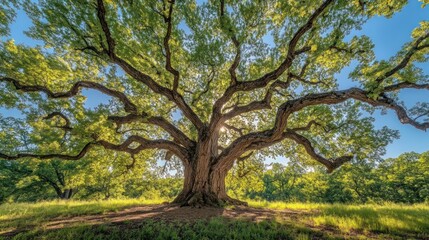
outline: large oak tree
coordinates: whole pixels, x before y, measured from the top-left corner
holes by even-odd
[[[186,205],[217,205],[223,203],[241,203],[225,194],[225,177],[236,161],[242,162],[258,154],[295,157],[304,153],[331,171],[350,161],[358,161],[377,155],[395,133],[385,128],[376,131],[368,114],[379,108],[393,110],[401,122],[425,131],[429,125],[423,118],[428,115],[428,103],[420,103],[408,111],[398,99],[400,89],[429,89],[428,79],[415,63],[427,62],[429,50],[429,22],[424,22],[411,33],[413,39],[389,60],[376,60],[369,37],[352,34],[372,17],[379,15],[389,17],[406,5],[406,0],[314,0],[309,1],[261,0],[212,0],[206,1],[178,0],[23,0],[12,1],[0,0],[0,32],[3,36],[0,48],[0,79],[2,90],[0,102],[3,106],[21,109],[28,123],[29,140],[1,148],[0,158],[9,161],[26,158],[77,160],[85,157],[89,151],[104,149],[129,153],[130,157],[146,150],[157,149],[168,159],[180,159],[184,167],[184,188],[174,201]],[[32,45],[18,45],[7,35],[17,9],[23,9],[33,22],[26,34],[37,41]],[[108,96],[111,101],[94,108],[87,107],[82,89],[95,90]],[[347,79],[337,79],[338,73],[351,64],[355,68]],[[339,90],[339,83],[353,82],[355,87]]]

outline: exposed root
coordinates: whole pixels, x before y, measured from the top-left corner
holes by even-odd
[[[203,207],[223,207],[227,205],[238,205],[245,206],[249,205],[245,202],[232,198],[228,196],[222,197],[218,197],[216,194],[208,192],[193,192],[195,193],[181,194],[173,201],[173,204],[179,204],[182,206],[188,206],[200,208]]]
[[[224,205],[233,205],[244,206],[248,206],[248,203],[237,199],[232,198],[228,196],[225,198],[223,198],[220,200],[224,202]]]

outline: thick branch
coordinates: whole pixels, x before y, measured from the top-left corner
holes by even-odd
[[[240,63],[241,57],[241,52],[240,43],[237,38],[234,32],[233,31],[232,26],[228,25],[227,34],[231,36],[230,37],[236,50],[236,54],[234,58],[233,62],[228,71],[229,71],[231,78],[231,85],[235,85],[238,81],[236,74],[236,70],[238,67]],[[225,2],[224,0],[220,0],[220,21],[223,26],[224,24],[227,19],[225,15]]]
[[[395,111],[401,123],[409,124],[420,130],[425,130],[429,128],[429,122],[420,123],[409,117],[405,109],[396,103],[391,99],[383,95],[377,99],[373,99],[369,97],[370,93],[361,89],[355,88],[349,88],[351,89],[340,91],[335,91],[323,93],[318,93],[310,94],[300,98],[288,101],[280,106],[278,110],[274,127],[271,129],[260,132],[254,132],[240,137],[231,143],[230,146],[224,149],[217,159],[218,164],[225,162],[233,161],[243,153],[252,149],[257,149],[269,146],[280,141],[285,137],[283,135],[286,128],[288,119],[290,115],[306,107],[311,106],[325,104],[337,104],[352,99],[367,103],[373,106],[379,106],[388,108]]]
[[[284,133],[284,137],[290,139],[294,140],[298,144],[303,146],[308,154],[314,159],[325,166],[328,170],[329,173],[339,167],[346,162],[350,161],[353,157],[351,156],[342,156],[337,158],[331,159],[327,159],[323,157],[317,153],[309,140],[303,136],[292,131],[289,131]]]
[[[178,93],[160,85],[154,81],[154,79],[148,75],[138,70],[126,61],[115,54],[114,49],[115,43],[111,35],[105,16],[106,14],[104,6],[103,0],[98,0],[98,12],[97,16],[102,27],[108,43],[109,44],[109,48],[105,50],[109,57],[111,61],[115,63],[121,67],[124,71],[136,80],[142,83],[148,87],[153,91],[166,97],[171,101],[175,103],[181,109],[183,113],[194,125],[197,129],[201,129],[204,125],[200,118],[196,114],[185,101],[182,95],[178,94]]]
[[[150,117],[146,115],[130,114],[125,116],[109,116],[108,119],[113,121],[119,125],[133,122],[140,121],[146,123],[155,125],[160,127],[170,134],[177,142],[187,148],[193,148],[196,143],[189,138],[180,130],[164,118],[160,117]]]
[[[401,82],[403,83],[393,84],[395,85],[390,85],[384,88],[384,92],[388,92],[400,90],[405,88],[420,89],[425,89],[429,90],[429,84],[418,84],[407,82]]]
[[[149,140],[137,135],[134,135],[127,138],[123,143],[119,144],[114,144],[103,140],[97,141],[100,145],[107,149],[118,151],[122,151],[127,152],[131,154],[136,154],[146,149],[162,149],[170,151],[173,153],[183,161],[188,162],[190,158],[187,149],[184,148],[171,141],[159,139],[160,140]],[[137,143],[140,145],[135,148],[132,148],[132,144]]]
[[[405,55],[403,59],[395,66],[390,70],[383,75],[376,79],[377,83],[381,83],[387,78],[393,75],[399,71],[407,66],[413,55],[419,51],[429,47],[429,45],[425,45],[419,46],[425,39],[429,38],[429,32],[427,32],[427,33],[419,38],[415,41],[410,49]]]
[[[250,102],[251,103],[241,106],[236,106],[233,108],[228,112],[224,114],[220,122],[222,123],[229,119],[251,111],[254,111],[266,109],[271,109],[271,105],[272,89],[268,90],[263,100]]]
[[[143,150],[148,149],[163,149],[171,151],[183,161],[188,161],[189,155],[186,149],[178,145],[173,142],[166,140],[149,140],[144,138],[140,136],[133,135],[120,144],[114,144],[104,140],[100,140],[93,142],[87,143],[77,155],[57,154],[42,154],[20,153],[16,155],[9,155],[0,153],[0,159],[9,160],[15,160],[23,158],[51,159],[56,158],[66,160],[78,160],[84,157],[91,148],[95,145],[99,145],[107,149],[126,152],[132,154],[136,154]],[[132,148],[132,143],[137,143],[140,145],[135,148]]]
[[[75,96],[79,93],[80,88],[88,88],[97,90],[103,93],[116,98],[120,100],[124,105],[125,110],[128,112],[137,112],[137,108],[135,104],[130,101],[125,94],[119,91],[113,90],[106,87],[98,83],[86,81],[80,81],[75,83],[69,91],[63,92],[56,92],[58,93],[53,92],[45,86],[37,85],[25,85],[21,84],[18,80],[12,78],[6,77],[1,77],[0,81],[12,83],[16,89],[25,92],[41,92],[45,93],[48,97],[53,98],[67,98]]]
[[[88,143],[87,143],[77,155],[56,154],[36,154],[24,153],[20,153],[16,155],[8,155],[1,153],[0,154],[0,159],[9,160],[15,160],[23,158],[28,158],[47,159],[51,159],[56,158],[66,160],[78,160],[82,158],[83,158],[93,145],[96,145],[96,143],[92,142]]]
[[[172,0],[170,3],[169,12],[168,11],[168,16],[164,18],[164,19],[167,24],[167,30],[166,34],[164,38],[164,42],[163,42],[166,53],[165,55],[166,59],[166,70],[170,72],[174,76],[173,89],[174,92],[177,92],[177,90],[179,83],[180,74],[178,70],[172,67],[171,62],[171,52],[170,48],[169,41],[171,37],[172,29],[172,20],[173,6],[175,2],[176,1]]]
[[[213,110],[213,115],[212,124],[216,125],[220,117],[219,115],[224,104],[229,101],[233,94],[240,91],[249,91],[267,86],[271,82],[279,77],[291,66],[293,61],[298,53],[306,52],[301,50],[297,53],[296,47],[299,41],[305,33],[306,33],[312,28],[315,21],[334,0],[326,0],[322,5],[318,7],[305,24],[299,28],[290,41],[288,45],[288,51],[285,59],[278,68],[253,81],[240,82],[227,88],[227,89],[221,98],[220,98],[215,102]]]

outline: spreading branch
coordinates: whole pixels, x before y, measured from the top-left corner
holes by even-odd
[[[216,161],[218,165],[226,164],[233,161],[246,151],[270,146],[283,140],[289,116],[301,110],[306,107],[324,104],[337,104],[352,99],[366,103],[376,107],[383,107],[394,110],[400,122],[404,124],[409,124],[420,130],[425,130],[429,128],[429,122],[420,123],[409,117],[405,109],[391,99],[384,95],[376,99],[369,97],[371,93],[358,88],[352,88],[345,90],[311,94],[292,100],[290,100],[281,105],[278,110],[274,126],[272,129],[259,132],[253,132],[240,137],[235,140],[226,148],[222,152],[218,157]]]
[[[99,140],[92,142],[87,143],[77,155],[57,154],[40,154],[24,153],[20,153],[16,155],[8,155],[0,152],[0,158],[6,160],[15,160],[25,158],[50,159],[78,160],[84,157],[93,146],[98,145],[110,150],[120,151],[125,152],[132,154],[136,154],[146,149],[164,149],[172,152],[183,161],[188,161],[189,157],[189,154],[187,150],[173,142],[166,140],[149,140],[137,135],[134,135],[127,138],[123,143],[117,144],[112,143],[104,140]],[[133,149],[133,144],[137,143],[139,145]]]
[[[241,59],[241,50],[240,43],[237,38],[236,34],[235,34],[231,25],[227,23],[227,17],[225,14],[225,2],[224,0],[220,0],[220,16],[219,14],[221,24],[224,29],[226,24],[227,28],[226,30],[236,50],[236,53],[233,62],[228,70],[230,74],[231,81],[231,85],[235,85],[238,81],[236,73],[236,69],[237,69],[240,63]]]
[[[200,118],[196,114],[186,102],[183,97],[183,96],[178,93],[160,85],[150,76],[138,70],[133,66],[129,63],[120,57],[116,55],[114,51],[115,47],[115,42],[111,34],[106,18],[106,13],[103,0],[97,0],[97,14],[98,18],[103,30],[106,39],[108,44],[108,48],[103,50],[109,57],[111,61],[119,66],[128,74],[136,80],[142,83],[148,87],[153,91],[166,97],[171,101],[175,103],[182,111],[185,117],[187,117],[194,125],[197,129],[201,129],[204,125]]]
[[[146,114],[139,115],[137,114],[131,114],[124,116],[109,116],[108,119],[114,122],[119,125],[130,123],[138,121],[149,124],[155,125],[160,127],[167,132],[180,144],[187,148],[193,148],[196,143],[185,135],[183,132],[164,118],[159,116],[157,117],[149,116]]]
[[[243,91],[249,91],[253,90],[267,86],[270,82],[277,79],[291,66],[293,61],[298,54],[305,52],[300,50],[297,53],[296,48],[300,39],[313,27],[314,23],[318,18],[330,4],[334,2],[334,0],[326,0],[323,4],[319,6],[304,25],[300,27],[289,42],[288,47],[288,51],[285,60],[281,63],[279,67],[272,71],[255,80],[238,82],[234,85],[229,86],[224,93],[215,103],[213,109],[213,113],[212,124],[217,125],[220,118],[221,118],[220,113],[222,108],[230,99],[236,92]]]
[[[179,82],[180,74],[178,70],[171,66],[171,51],[169,43],[171,37],[172,31],[172,20],[173,6],[176,2],[173,0],[170,3],[168,14],[167,16],[164,16],[164,20],[167,24],[167,31],[163,42],[165,51],[166,63],[165,67],[167,71],[168,71],[174,76],[173,89],[174,92],[178,92],[177,91],[179,85]]]
[[[86,154],[96,143],[92,142],[88,143],[87,143],[77,155],[57,154],[38,154],[24,153],[20,153],[16,155],[9,155],[2,153],[0,153],[0,158],[6,160],[16,160],[24,158],[35,158],[44,160],[45,159],[53,159],[58,158],[56,159],[71,160],[78,160],[84,157]]]
[[[339,167],[343,164],[351,160],[352,160],[353,156],[342,156],[337,158],[331,159],[327,159],[317,153],[313,146],[309,140],[303,136],[292,131],[286,131],[288,132],[283,133],[283,137],[286,138],[293,140],[298,144],[304,147],[308,155],[326,167],[328,171],[328,173],[330,173],[334,170]]]
[[[99,91],[103,93],[116,98],[121,101],[124,105],[125,110],[128,112],[137,112],[137,108],[135,104],[122,92],[116,90],[110,89],[101,84],[93,82],[85,81],[79,81],[73,84],[70,90],[65,92],[53,92],[48,88],[44,86],[40,85],[24,85],[19,81],[15,79],[7,77],[0,77],[0,81],[12,83],[14,87],[18,90],[25,92],[42,92],[46,94],[50,98],[69,98],[74,96],[78,94],[81,88],[85,88],[94,89]]]
[[[398,72],[402,69],[406,67],[409,63],[412,57],[418,52],[424,49],[429,48],[429,44],[424,45],[420,45],[423,41],[429,38],[429,32],[426,33],[426,34],[422,36],[415,40],[411,47],[400,62],[398,64],[388,71],[383,75],[377,78],[376,81],[379,85],[380,84],[386,79]]]
[[[161,149],[170,151],[173,153],[183,161],[186,162],[190,159],[188,150],[171,141],[162,139],[156,140],[149,140],[143,137],[135,135],[132,135],[126,139],[123,143],[119,144],[114,144],[107,141],[100,140],[96,142],[107,149],[126,152],[132,154],[136,154],[146,149]],[[132,145],[137,143],[138,144],[137,148]]]

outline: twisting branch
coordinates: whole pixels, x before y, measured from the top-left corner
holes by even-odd
[[[185,134],[172,124],[164,118],[158,116],[158,117],[149,116],[144,113],[140,115],[136,114],[131,114],[124,116],[109,116],[108,119],[114,122],[119,125],[130,123],[138,121],[149,124],[155,125],[160,127],[167,132],[180,144],[187,148],[193,148],[196,143],[192,140],[188,138]]]
[[[0,154],[0,159],[9,160],[15,160],[25,158],[35,158],[44,160],[45,159],[50,159],[57,158],[65,160],[78,160],[84,157],[86,154],[90,149],[92,147],[97,144],[94,142],[89,142],[91,143],[87,143],[77,155],[56,154],[36,154],[24,153],[20,153],[16,155],[9,155],[1,153]]]
[[[300,27],[289,42],[288,47],[288,51],[285,59],[278,68],[255,80],[250,81],[240,82],[227,88],[223,95],[215,103],[213,109],[212,125],[217,125],[220,118],[221,118],[220,113],[222,108],[227,101],[232,97],[234,93],[241,91],[249,91],[267,86],[270,82],[278,78],[291,66],[293,61],[298,54],[306,51],[299,50],[297,53],[296,47],[300,39],[313,27],[314,23],[317,19],[324,11],[335,0],[325,0],[322,5],[319,6],[304,25]]]
[[[303,97],[288,101],[280,106],[277,114],[275,126],[273,129],[273,134],[280,134],[284,130],[287,123],[287,119],[291,114],[309,106],[324,104],[337,104],[345,101],[349,99],[353,99],[367,103],[373,106],[377,106],[386,107],[395,111],[401,123],[408,124],[422,130],[429,128],[429,123],[419,123],[411,119],[407,114],[406,110],[391,99],[384,95],[383,95],[376,99],[369,97],[371,93],[358,88],[351,88],[346,90],[321,93],[310,94]]]
[[[385,87],[383,91],[386,92],[390,92],[399,90],[407,88],[418,89],[425,89],[429,90],[429,84],[418,84],[407,82],[403,82],[401,83],[390,85]]]
[[[172,21],[173,5],[175,4],[175,0],[171,0],[172,1],[169,1],[170,5],[169,7],[168,16],[162,15],[164,18],[164,20],[167,24],[167,30],[166,34],[164,38],[164,43],[163,41],[165,51],[166,63],[165,67],[167,71],[174,75],[173,90],[176,93],[179,85],[179,82],[180,74],[178,70],[172,67],[171,62],[171,52],[170,48],[169,41],[171,37],[172,29]]]
[[[227,124],[223,124],[223,125],[226,129],[231,130],[236,132],[241,136],[243,136],[243,131],[246,129],[237,127]]]
[[[37,85],[25,85],[21,84],[18,80],[12,78],[6,77],[0,77],[0,81],[12,83],[16,89],[25,92],[41,92],[45,93],[48,97],[53,98],[69,98],[74,96],[78,94],[81,88],[88,88],[97,90],[103,93],[116,98],[120,100],[124,105],[125,110],[128,112],[137,112],[137,108],[135,104],[131,102],[124,93],[116,90],[110,89],[101,84],[93,82],[85,81],[79,81],[73,84],[70,90],[65,92],[53,92],[45,86]]]
[[[99,18],[102,29],[106,38],[108,48],[104,50],[106,50],[109,56],[113,56],[115,51],[115,46],[116,44],[114,39],[112,38],[110,30],[107,23],[106,18],[105,20],[106,11],[103,0],[97,0],[97,17]]]
[[[272,89],[269,89],[266,94],[263,100],[250,102],[251,103],[241,106],[237,106],[233,107],[230,111],[224,114],[220,121],[222,123],[232,118],[248,112],[266,109],[271,109],[271,107]]]
[[[161,139],[157,140],[149,140],[140,136],[132,135],[126,139],[123,143],[119,144],[115,144],[102,140],[96,142],[107,149],[119,151],[127,152],[131,154],[136,154],[146,149],[162,149],[167,150],[173,153],[183,161],[186,163],[188,162],[190,158],[188,150],[171,141]],[[133,148],[132,145],[136,143],[139,144],[137,147]]]
[[[284,139],[284,132],[286,128],[289,116],[294,113],[306,107],[324,104],[337,104],[352,99],[367,103],[373,106],[380,107],[385,107],[394,110],[400,122],[404,124],[409,124],[420,130],[425,130],[429,128],[429,122],[420,123],[409,117],[405,109],[383,94],[377,100],[370,97],[371,93],[358,88],[351,88],[346,90],[309,94],[300,98],[288,101],[281,105],[278,110],[275,123],[273,128],[265,131],[249,133],[236,139],[226,148],[222,152],[217,158],[216,161],[218,165],[229,163],[238,157],[243,153],[250,150],[270,146]],[[393,89],[397,89],[396,87],[392,87]]]
[[[426,48],[429,48],[429,44],[419,46],[423,41],[429,38],[429,30],[426,34],[418,38],[412,45],[412,46],[401,61],[395,66],[390,70],[383,75],[376,79],[377,84],[381,84],[384,80],[393,75],[399,71],[407,66],[413,55],[417,53],[417,52]]]
[[[302,145],[305,149],[308,154],[314,159],[325,166],[330,174],[333,170],[334,170],[339,167],[343,164],[351,160],[352,160],[353,156],[342,156],[337,158],[331,159],[327,159],[317,153],[309,140],[303,136],[292,131],[288,131],[283,134],[285,139],[286,138],[291,139],[293,140],[300,145]]]
[[[194,125],[197,129],[201,129],[204,125],[200,118],[196,114],[185,101],[182,95],[158,84],[153,78],[137,69],[129,63],[123,59],[116,55],[114,51],[115,43],[112,37],[105,17],[106,13],[104,5],[103,0],[97,0],[97,15],[108,43],[109,47],[104,49],[104,51],[109,57],[111,61],[119,66],[128,74],[136,80],[142,83],[148,87],[153,91],[166,97],[171,101],[175,103],[182,111],[185,117],[187,117]]]
[[[227,24],[228,30],[227,28],[228,34],[229,34],[233,44],[236,49],[236,54],[232,63],[228,71],[229,71],[231,78],[231,85],[235,85],[238,81],[236,73],[236,69],[237,69],[240,63],[241,59],[241,49],[240,45],[241,45],[236,36],[233,30],[231,25]],[[225,25],[225,23],[227,19],[225,15],[225,2],[224,0],[220,0],[220,19],[221,25]]]
[[[149,140],[144,138],[140,136],[133,135],[126,139],[123,143],[119,144],[115,144],[104,140],[99,140],[92,142],[87,143],[77,155],[57,154],[42,154],[20,153],[16,155],[9,155],[0,153],[0,159],[9,160],[15,160],[23,158],[51,159],[56,158],[66,160],[78,160],[84,157],[91,148],[96,145],[102,146],[106,149],[125,152],[132,154],[136,154],[146,149],[164,149],[172,152],[183,161],[185,162],[189,161],[189,154],[186,148],[180,146],[173,142],[166,140]],[[133,148],[132,145],[135,143],[139,144],[137,147]]]
[[[223,114],[223,115],[219,122],[223,123],[228,120],[235,117],[248,112],[267,109],[272,109],[271,105],[271,101],[273,94],[273,92],[277,91],[276,88],[278,87],[283,89],[287,89],[292,81],[292,77],[289,76],[287,80],[288,81],[282,81],[278,80],[274,81],[268,89],[263,99],[250,102],[251,103],[241,106],[236,105],[229,107],[232,109]]]

